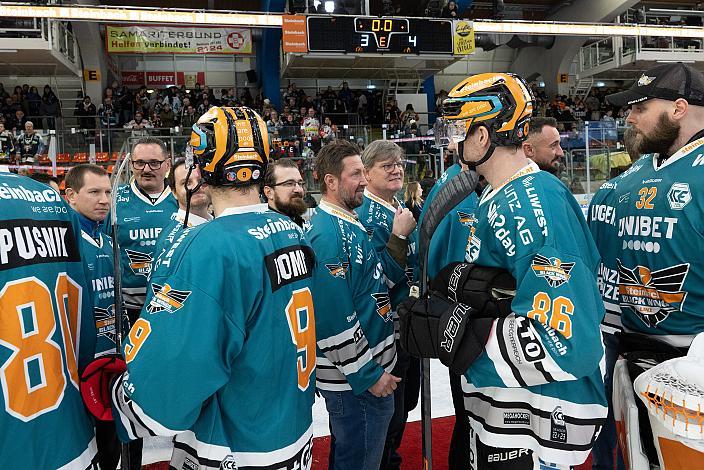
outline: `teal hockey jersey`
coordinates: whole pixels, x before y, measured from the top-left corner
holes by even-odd
[[[234,468],[308,469],[311,461],[312,418],[315,384],[315,315],[310,287],[315,258],[299,227],[286,217],[267,210],[266,204],[229,209],[209,223],[183,230],[162,258],[150,280],[148,300],[128,336],[124,349],[128,370],[111,391],[119,435],[122,440],[153,435],[175,436],[171,467],[209,469]]]
[[[184,228],[183,225],[186,213],[184,209],[179,208],[170,224],[166,226],[157,240],[155,246],[151,272],[154,272],[160,263],[159,259],[168,249],[173,243]],[[194,227],[207,222],[213,219],[206,219],[191,213],[188,219],[188,227]]]
[[[120,251],[121,279],[124,305],[130,309],[141,309],[145,300],[148,279],[154,257],[155,247],[157,241],[164,228],[171,223],[178,209],[178,203],[168,187],[165,188],[161,195],[154,203],[145,195],[139,189],[133,180],[129,185],[125,185],[118,188],[116,199],[116,207],[118,228],[117,239]]]
[[[79,372],[94,358],[96,334],[92,311],[89,276],[82,262],[79,244],[80,228],[78,220],[59,194],[49,187],[25,177],[0,171],[0,380],[0,469],[88,469],[97,463],[93,420],[86,411],[79,392]]]
[[[442,268],[453,262],[464,261],[469,251],[468,245],[470,238],[470,223],[474,218],[478,200],[476,193],[472,192],[445,216],[439,224],[430,240],[427,268],[428,279],[433,279]],[[443,173],[426,197],[419,221],[418,226],[420,228],[425,215],[433,199],[446,183],[462,171],[460,164],[454,164]]]
[[[116,350],[115,309],[114,303],[114,263],[112,239],[103,233],[97,233],[100,237],[97,241],[82,229],[81,234],[81,248],[86,265],[91,276],[92,290],[92,300],[97,340],[95,355],[97,357],[107,354],[114,354]]]
[[[579,206],[574,198],[560,181],[531,162],[499,188],[486,187],[480,199],[476,218],[471,222],[472,236],[469,261],[484,266],[503,267],[517,279],[517,292],[512,304],[513,314],[495,321],[484,352],[470,367],[462,381],[467,414],[478,426],[477,431],[481,442],[496,447],[530,448],[544,461],[565,465],[576,465],[585,461],[607,415],[603,381],[603,345],[599,328],[604,312],[596,281],[599,256]]]
[[[417,256],[417,230],[413,231],[407,238],[407,253],[406,266],[400,266],[397,262],[389,253],[386,246],[391,236],[396,209],[388,203],[365,189],[362,205],[355,210],[361,223],[365,228],[381,262],[389,291],[392,307],[395,311],[396,306],[409,295],[410,285],[416,280],[418,263]],[[397,200],[398,205],[405,208],[404,204]]]
[[[635,162],[626,172],[603,184],[594,197],[589,210],[590,226],[601,254],[600,283],[607,312],[613,313],[612,321],[607,325],[618,329],[618,313],[625,330],[655,335],[677,346],[688,347],[694,336],[704,330],[704,263],[704,198],[699,197],[697,191],[704,173],[704,137],[686,145],[657,167],[657,155],[645,155]]]
[[[384,371],[391,372],[396,362],[396,354],[391,303],[384,277],[382,265],[364,227],[357,219],[356,215],[323,200],[311,221],[306,235],[316,254],[317,264],[314,273],[314,284],[313,295],[316,308],[317,354],[317,387],[324,390],[335,391],[352,390],[356,396],[366,391],[378,381]]]

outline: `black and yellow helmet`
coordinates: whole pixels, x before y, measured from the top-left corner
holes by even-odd
[[[193,125],[190,143],[195,159],[199,166],[203,180],[208,184],[214,186],[246,186],[262,182],[267,165],[269,152],[269,143],[267,127],[259,115],[249,107],[212,107]]]
[[[442,119],[445,128],[444,133],[448,141],[462,142],[473,126],[484,125],[489,132],[491,143],[496,146],[518,146],[527,138],[529,123],[533,110],[534,99],[529,88],[521,77],[508,73],[484,73],[467,78],[454,87],[442,104]]]

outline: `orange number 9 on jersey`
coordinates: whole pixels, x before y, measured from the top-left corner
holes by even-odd
[[[297,349],[297,360],[298,386],[300,390],[304,391],[310,386],[310,377],[315,369],[316,351],[315,319],[312,295],[308,287],[294,291],[291,298],[286,307],[286,315],[293,343]]]

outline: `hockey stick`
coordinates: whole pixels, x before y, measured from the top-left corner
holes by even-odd
[[[115,316],[116,354],[122,354],[122,346],[124,335],[123,327],[124,323],[124,312],[121,285],[121,264],[120,253],[117,234],[118,234],[117,211],[117,197],[120,180],[127,163],[131,159],[128,154],[120,165],[117,171],[113,176],[111,204],[110,215],[111,213],[112,239],[112,243],[114,263],[114,308]],[[130,469],[130,454],[128,444],[120,443],[121,469]]]
[[[473,171],[462,171],[457,175],[450,179],[440,190],[430,204],[423,218],[419,232],[419,259],[421,276],[420,277],[420,296],[426,295],[428,288],[427,266],[430,241],[439,224],[449,212],[474,191],[478,181],[478,175]],[[432,470],[432,445],[430,371],[430,362],[427,358],[421,360],[421,413],[423,470]]]

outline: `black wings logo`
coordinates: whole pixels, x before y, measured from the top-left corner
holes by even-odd
[[[192,291],[182,291],[174,289],[168,284],[162,286],[152,282],[151,287],[154,294],[150,302],[147,306],[147,311],[151,314],[165,311],[169,313],[173,313],[182,307],[186,300],[190,295]]]
[[[568,282],[570,278],[570,273],[575,264],[574,262],[566,263],[562,262],[559,258],[548,258],[539,254],[534,257],[531,267],[537,277],[543,277],[549,285],[554,288],[558,287]]]
[[[148,277],[151,271],[152,255],[148,253],[144,253],[128,249],[125,250],[130,262],[130,267],[135,275],[140,275]]]
[[[392,318],[392,314],[390,298],[388,293],[376,293],[371,295],[374,299],[376,303],[376,309],[378,314],[386,321],[390,320]]]

